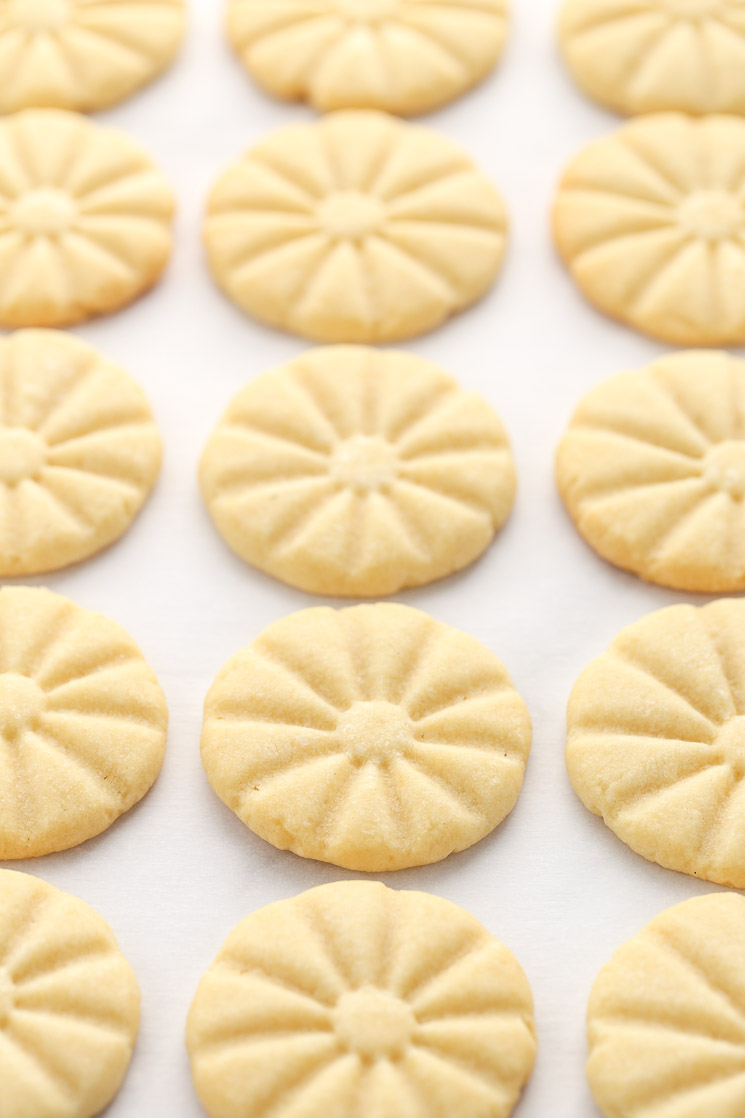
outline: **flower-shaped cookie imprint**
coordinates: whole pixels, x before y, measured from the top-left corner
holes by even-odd
[[[569,166],[562,181],[554,211],[555,238],[560,251],[584,295],[604,312],[653,337],[680,345],[745,344],[745,120],[720,115],[694,119],[678,114],[661,114],[636,119],[611,136],[589,145]]]
[[[91,1118],[103,1110],[118,1091],[130,1061],[139,1025],[140,996],[137,982],[105,920],[86,904],[29,875],[0,869],[0,1112],[4,1118]]]
[[[408,355],[347,346],[313,351],[255,380],[235,398],[210,440],[201,463],[203,493],[220,532],[237,553],[256,566],[309,592],[343,596],[381,596],[437,579],[469,564],[484,551],[511,511],[517,482],[506,432],[497,416],[479,396],[461,391],[454,380],[432,363]]]
[[[588,1010],[588,1036],[590,1051],[586,1075],[600,1109],[610,1118],[710,1118],[742,1115],[745,1111],[745,899],[732,893],[694,897],[663,912],[617,951],[599,975],[592,990]]]
[[[745,6],[741,0],[567,0],[561,16],[560,37],[564,56],[576,80],[591,97],[621,113],[632,115],[672,110],[696,114],[713,112],[745,114]]]
[[[101,109],[125,98],[158,75],[171,62],[182,40],[185,21],[185,0],[0,0],[0,114],[38,106],[86,111]]]
[[[219,285],[241,308],[270,324],[315,340],[334,342],[382,342],[412,337],[432,329],[485,294],[498,273],[505,250],[507,219],[501,196],[459,148],[442,135],[375,112],[353,111],[332,114],[316,122],[283,128],[259,144],[221,177],[210,196],[204,236],[210,264]]]
[[[22,331],[0,343],[0,577],[52,570],[87,557],[119,538],[127,529],[150,492],[158,474],[161,458],[161,441],[145,394],[127,373],[106,361],[89,345],[61,333],[49,331]]]
[[[230,659],[217,676],[206,699],[201,755],[210,782],[221,799],[254,831],[279,848],[355,870],[382,871],[435,862],[482,839],[513,809],[520,791],[531,742],[530,716],[501,662],[475,638],[440,623],[417,610],[389,603],[340,609],[317,608],[296,613],[270,626],[249,646]]]
[[[536,1048],[531,989],[517,959],[467,912],[447,901],[422,893],[389,890],[379,883],[350,882],[326,885],[255,912],[234,929],[200,984],[189,1015],[187,1037],[196,1089],[210,1118],[333,1114],[335,1118],[439,1118],[443,1115],[508,1117],[532,1071]]]
[[[568,713],[567,763],[572,784],[586,806],[597,815],[633,850],[658,864],[735,888],[745,888],[745,832],[742,825],[745,795],[745,601],[722,600],[701,608],[681,604],[654,613],[622,631],[603,654],[582,673],[572,692]]]
[[[502,52],[507,32],[507,0],[296,0],[279,6],[275,0],[231,0],[228,12],[228,30],[234,46],[245,67],[269,92],[286,99],[307,99],[321,111],[349,108],[375,108],[405,115],[426,112],[448,102],[480,82],[494,66]]]
[[[163,693],[137,645],[119,625],[45,589],[5,588],[0,593],[0,860],[33,857],[72,847],[100,833],[144,796],[157,777],[163,761],[168,715]]]
[[[59,110],[29,110],[0,122],[0,326],[66,326],[118,309],[151,287],[162,273],[171,251],[170,225],[174,204],[170,188],[142,149],[123,133],[94,124],[84,117]]]

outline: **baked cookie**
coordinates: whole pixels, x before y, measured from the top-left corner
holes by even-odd
[[[745,113],[745,5],[742,0],[566,0],[560,20],[560,40],[563,54],[572,74],[584,91],[597,101],[618,112],[631,115],[677,110],[692,114],[719,113]]]
[[[739,345],[745,343],[745,119],[712,115],[697,120],[676,113],[637,118],[609,137],[592,143],[572,161],[562,180],[553,214],[557,246],[584,295],[601,310],[650,336],[679,345]]]
[[[293,0],[279,5],[275,0],[230,0],[228,10],[228,34],[245,68],[271,94],[289,100],[306,99],[322,112],[350,108],[373,108],[404,115],[426,112],[453,100],[483,80],[499,60],[507,34],[507,0]]]
[[[91,1118],[100,1113],[117,1094],[129,1064],[139,1026],[140,995],[137,981],[104,918],[81,901],[29,875],[0,869],[0,1116],[6,1118]]]
[[[434,364],[408,354],[351,347],[315,350],[254,380],[234,399],[207,445],[200,472],[203,495],[221,534],[242,559],[308,592],[338,596],[379,597],[441,578],[472,563],[487,547],[510,513],[517,484],[508,439],[500,420],[481,397],[462,391],[454,380]]]
[[[379,872],[432,863],[473,845],[494,829],[514,807],[520,791],[531,742],[530,716],[501,662],[475,638],[438,622],[418,610],[394,604],[374,604],[343,609],[311,608],[274,623],[220,670],[206,698],[201,755],[209,781],[218,795],[249,828],[279,848],[353,870]]]
[[[605,653],[588,666],[575,685],[569,703],[566,760],[572,784],[587,808],[602,818],[615,834],[636,852],[662,866],[736,888],[745,888],[745,679],[745,600],[721,600],[699,609],[681,604],[653,613],[620,632]]]
[[[157,777],[163,761],[168,717],[164,695],[137,645],[119,625],[45,589],[5,588],[0,591],[0,861],[38,856],[70,848],[102,832],[145,795]]]
[[[536,1050],[532,995],[526,977],[515,957],[469,914],[452,903],[424,893],[389,890],[380,883],[348,882],[322,886],[254,912],[233,930],[200,984],[188,1017],[187,1040],[196,1090],[210,1118],[252,1118],[261,1114],[332,1115],[336,1118],[436,1118],[446,1115],[508,1117],[532,1071]]]
[[[460,149],[443,135],[376,112],[350,111],[279,129],[222,175],[210,196],[204,234],[210,266],[219,285],[243,310],[272,325],[314,340],[330,342],[387,342],[415,336],[432,329],[485,294],[500,269],[506,245],[507,217],[500,195]]]
[[[560,492],[581,534],[604,558],[653,582],[687,591],[717,592],[745,590],[745,363],[720,352],[693,351],[664,357],[644,369],[615,376],[592,389],[577,408],[557,453],[557,475]]]
[[[181,44],[185,22],[185,0],[0,0],[0,114],[35,107],[52,107],[86,112],[102,109],[124,99],[159,75],[171,62]]]
[[[171,189],[141,148],[124,133],[97,125],[82,116],[58,110],[28,110],[0,122],[0,326],[68,326],[121,308],[155,284],[164,269],[171,251],[170,228],[174,205]]]
[[[600,1109],[610,1118],[737,1118],[745,1112],[745,965],[745,899],[734,894],[717,894],[692,898],[663,912],[620,948],[598,976],[590,998],[588,1014],[589,1061],[587,1067],[588,1081]]]
[[[129,527],[151,491],[161,466],[161,442],[147,399],[139,386],[126,372],[102,358],[92,347],[70,336],[52,331],[22,331],[0,342],[0,577],[54,570],[90,556],[119,538]]]

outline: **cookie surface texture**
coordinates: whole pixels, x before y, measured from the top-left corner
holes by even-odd
[[[722,599],[702,608],[681,604],[651,614],[620,632],[604,654],[590,664],[576,683],[569,701],[567,763],[572,784],[587,808],[603,818],[612,831],[637,853],[660,865],[724,885],[745,888],[745,783],[745,601]]]
[[[0,113],[9,113],[28,108],[59,108],[84,112],[100,110],[120,101],[156,77],[171,62],[181,43],[185,22],[184,0],[0,0]]]
[[[560,252],[582,292],[597,308],[643,333],[676,345],[741,345],[745,337],[745,119],[715,115],[698,119],[676,114],[658,114],[634,120],[610,136],[590,144],[571,163],[563,176],[554,210],[555,237]]]
[[[188,1018],[187,1039],[196,1090],[210,1118],[258,1118],[271,1104],[278,1116],[332,1114],[337,1118],[436,1118],[448,1114],[508,1117],[532,1071],[536,1048],[532,998],[529,984],[516,958],[468,913],[449,902],[424,893],[390,890],[378,883],[350,882],[322,886],[255,912],[234,929],[199,986]]]
[[[289,100],[306,99],[322,112],[351,108],[379,109],[402,115],[427,112],[452,100],[483,80],[496,64],[505,43],[508,25],[506,0],[328,0],[296,0],[278,5],[275,0],[231,0],[228,11],[228,33],[237,53],[248,72],[272,94]]]
[[[587,1069],[589,1083],[599,1107],[608,1118],[736,1118],[745,1111],[745,955],[745,898],[727,893],[695,897],[664,911],[619,949],[600,973],[591,992],[588,1014],[589,1059]]]
[[[248,562],[308,592],[338,596],[379,597],[441,578],[475,561],[510,514],[517,482],[508,440],[500,420],[481,397],[463,391],[449,375],[430,362],[406,354],[355,347],[318,349],[256,379],[234,399],[208,443],[201,465],[201,488],[214,521],[230,546]]]
[[[420,611],[391,603],[335,610],[321,607],[296,613],[270,626],[249,646],[230,659],[217,676],[206,698],[201,758],[213,789],[247,826],[279,848],[357,871],[384,871],[431,863],[474,844],[495,828],[517,803],[531,741],[530,716],[501,662],[475,638],[435,621]]]
[[[383,342],[412,337],[430,330],[484,296],[500,269],[506,245],[507,216],[499,193],[459,147],[438,133],[377,112],[337,112],[315,122],[292,125],[273,133],[223,174],[210,195],[204,236],[210,265],[219,286],[243,310],[272,325],[321,342]]]
[[[105,1108],[118,1091],[130,1061],[139,1025],[140,996],[137,981],[105,920],[87,904],[27,874],[0,869],[0,1118],[92,1118]]]
[[[164,695],[137,645],[118,624],[45,589],[5,588],[0,593],[0,860],[34,857],[69,848],[103,831],[145,795],[160,771],[164,754],[168,716]]]
[[[68,326],[121,308],[151,287],[161,275],[171,252],[170,225],[175,203],[169,185],[144,151],[124,133],[97,125],[82,116],[58,110],[28,110],[0,121],[0,325],[7,327],[45,327]]]

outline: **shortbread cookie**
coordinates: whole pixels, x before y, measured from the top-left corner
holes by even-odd
[[[139,386],[126,372],[103,359],[92,347],[67,335],[51,331],[23,331],[0,343],[0,577],[53,570],[90,556],[120,537],[128,528],[153,487],[160,468],[161,442],[147,399]]]
[[[33,857],[72,847],[101,832],[143,797],[155,780],[163,762],[168,717],[164,695],[137,645],[119,625],[45,589],[5,588],[0,593],[0,860]]]
[[[677,110],[692,114],[717,113],[745,113],[745,6],[742,0],[567,0],[561,16],[560,37],[563,54],[576,81],[591,97],[614,110],[629,115]]]
[[[745,363],[723,353],[694,351],[662,358],[639,372],[626,372],[600,384],[587,395],[575,413],[557,454],[557,472],[560,491],[580,532],[603,557],[656,583],[684,590],[711,592],[745,590]]]
[[[515,473],[507,436],[499,419],[480,396],[462,391],[453,379],[432,363],[407,354],[338,346],[312,352],[256,379],[235,398],[210,440],[200,465],[203,494],[218,528],[231,547],[248,562],[308,592],[340,596],[381,596],[438,579],[469,564],[484,551],[511,511],[515,492]]]
[[[532,994],[517,959],[470,914],[450,902],[421,892],[392,891],[379,883],[350,882],[325,885],[255,912],[235,927],[199,985],[188,1019],[187,1040],[196,1090],[210,1118],[257,1118],[261,1115],[332,1115],[336,1118],[442,1118],[446,1116],[508,1118],[533,1069],[536,1047]]]
[[[588,1014],[589,1061],[587,1067],[588,1081],[599,1107],[608,1118],[739,1118],[745,1111],[745,899],[734,894],[716,894],[693,898],[664,911],[617,951],[600,973],[591,993]]]
[[[32,107],[49,107],[85,111],[100,110],[124,99],[157,76],[169,65],[181,44],[185,21],[184,0],[0,0],[0,114]]]
[[[745,343],[745,120],[718,115],[695,120],[678,114],[660,114],[634,120],[609,137],[592,143],[571,163],[562,181],[553,215],[557,245],[584,295],[601,310],[650,336],[681,345],[739,345]]]
[[[0,326],[66,326],[121,308],[153,285],[162,273],[171,251],[170,227],[174,204],[170,187],[143,150],[124,133],[91,123],[87,118],[59,110],[29,110],[0,122]]]
[[[217,676],[206,698],[201,758],[213,789],[249,828],[279,848],[357,871],[386,871],[435,862],[474,844],[495,828],[513,808],[520,792],[531,741],[530,716],[501,662],[473,637],[440,623],[420,611],[391,603],[342,609],[315,608],[292,615],[269,626],[254,642],[230,659]]]
[[[745,888],[745,683],[745,600],[721,600],[700,609],[682,604],[655,612],[620,632],[605,653],[588,666],[574,687],[568,709],[567,763],[572,784],[586,806],[597,815],[633,850],[660,865],[725,885]]]
[[[374,108],[405,115],[429,111],[449,102],[482,81],[493,68],[502,52],[507,32],[507,0],[293,0],[279,5],[276,0],[229,0],[228,34],[245,68],[272,94],[290,100],[306,99],[322,112],[348,108]]]
[[[0,1114],[0,1118],[91,1118],[101,1112],[117,1094],[129,1064],[139,1026],[140,996],[137,981],[105,920],[85,903],[29,875],[0,869]]]
[[[381,113],[349,111],[281,129],[255,147],[221,177],[209,198],[205,237],[210,266],[220,287],[244,310],[270,324],[315,340],[333,342],[386,342],[427,332],[480,298],[494,282],[505,251],[507,216],[499,193],[458,147],[439,133],[405,123]]]

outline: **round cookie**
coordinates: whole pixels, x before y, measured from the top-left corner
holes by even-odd
[[[325,885],[254,912],[234,929],[199,985],[188,1019],[187,1041],[197,1093],[210,1118],[257,1118],[275,1107],[277,1114],[332,1115],[336,1118],[440,1118],[444,1115],[508,1117],[533,1069],[536,1047],[532,992],[516,958],[461,907],[425,893],[389,890],[380,883],[349,882]]]
[[[576,81],[591,97],[621,114],[632,115],[676,110],[692,114],[719,113],[745,113],[745,7],[741,0],[566,0],[560,19],[560,41],[563,55]]]
[[[234,399],[207,445],[200,472],[203,493],[213,519],[229,545],[246,561],[308,592],[337,596],[379,597],[441,578],[472,563],[487,547],[508,516],[514,500],[516,480],[508,439],[500,420],[481,397],[462,391],[454,380],[434,364],[408,354],[353,347],[337,347],[313,351],[254,380]]]
[[[321,607],[296,613],[273,624],[221,668],[206,698],[201,757],[212,788],[250,829],[279,848],[353,870],[379,872],[436,862],[481,840],[507,816],[518,799],[531,743],[530,715],[502,663],[480,642],[413,609],[395,604],[374,604],[336,610]]]
[[[100,126],[75,113],[30,109],[0,122],[0,325],[7,327],[35,326],[40,327],[68,326],[119,309],[153,286],[166,266],[171,250],[170,224],[175,203],[170,188],[147,154],[124,133]]]
[[[406,116],[434,110],[466,92],[485,78],[500,57],[508,31],[507,0],[383,0],[296,0],[280,6],[273,0],[230,0],[228,11],[228,34],[245,68],[270,93],[288,100],[307,100],[322,112],[351,108],[372,108]]]
[[[588,145],[569,165],[560,186],[553,214],[556,245],[584,295],[602,311],[648,335],[678,345],[739,345],[745,343],[745,119],[715,115],[697,119],[675,113],[637,118],[612,135]]]
[[[106,921],[85,903],[29,875],[0,869],[0,1116],[6,1118],[91,1118],[100,1113],[118,1092],[131,1058],[139,1026],[140,998],[138,984]]]
[[[86,558],[118,539],[129,527],[151,491],[161,466],[161,442],[147,398],[128,373],[103,359],[92,347],[68,335],[51,331],[22,331],[0,342],[0,577],[49,571]]]
[[[168,716],[164,695],[137,645],[118,624],[45,589],[5,588],[0,591],[0,861],[38,856],[73,847],[105,830],[145,795],[157,777],[163,762]]]
[[[375,112],[353,111],[332,114],[315,122],[290,125],[272,134],[221,176],[210,196],[205,227],[205,240],[210,266],[219,286],[243,310],[272,325],[321,342],[386,342],[412,337],[430,330],[484,296],[500,269],[506,245],[507,217],[500,195],[457,145],[438,133]]]
[[[581,402],[560,445],[557,458],[557,475],[560,492],[580,533],[602,557],[655,583],[683,590],[714,593],[745,590],[745,363],[720,352],[693,351],[664,357],[644,369],[615,376],[593,388]]]
[[[745,899],[734,894],[716,894],[692,898],[661,913],[616,952],[595,981],[588,1007],[588,1037],[590,1049],[587,1074],[595,1100],[607,1118],[736,1118],[745,1112],[745,958],[742,945],[745,940]]]
[[[181,44],[185,23],[185,0],[0,0],[0,113],[11,113],[25,108],[46,107],[85,111],[102,109],[119,102],[155,78],[169,65]]]
[[[609,828],[635,852],[660,865],[735,888],[745,887],[745,600],[721,600],[699,609],[689,605],[673,606],[651,614],[620,632],[611,646],[580,675],[569,700],[566,762],[573,786],[587,808],[602,818]]]

